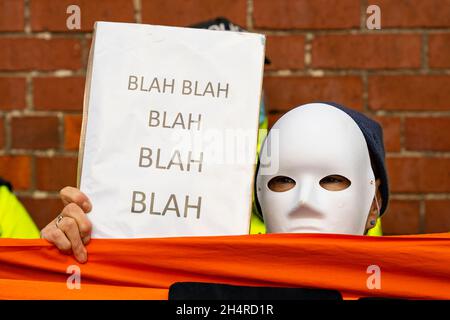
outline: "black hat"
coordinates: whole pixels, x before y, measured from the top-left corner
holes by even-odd
[[[354,120],[362,132],[366,141],[368,148],[373,171],[376,178],[381,180],[380,189],[382,200],[382,204],[380,210],[380,216],[386,211],[389,198],[389,190],[387,173],[385,163],[385,153],[382,127],[381,127],[379,123],[371,119],[359,112],[348,108],[333,102],[321,102],[333,106],[343,111]]]
[[[189,27],[202,29],[219,30],[225,31],[229,31],[248,32],[245,29],[233,23],[229,20],[227,18],[221,17],[217,17],[217,18],[210,20],[202,22],[189,26]],[[270,60],[266,57],[265,58],[265,64],[270,64]]]

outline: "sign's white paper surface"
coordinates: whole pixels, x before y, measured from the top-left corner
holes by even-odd
[[[247,234],[249,229],[256,150],[259,105],[264,57],[264,36],[257,34],[204,30],[136,24],[97,22],[90,55],[86,85],[83,125],[79,161],[79,187],[91,200],[94,210],[87,216],[93,222],[93,238],[123,238]]]

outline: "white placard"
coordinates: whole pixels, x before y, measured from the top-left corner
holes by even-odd
[[[248,234],[249,230],[256,152],[259,106],[262,82],[265,37],[259,34],[123,23],[96,22],[87,73],[79,163],[79,187],[91,200],[94,210],[88,215],[93,224],[92,238],[127,238]]]

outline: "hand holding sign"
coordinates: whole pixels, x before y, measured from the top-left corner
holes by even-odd
[[[65,206],[61,214],[41,231],[41,235],[65,253],[74,255],[79,262],[87,262],[86,244],[90,241],[93,224],[99,228],[93,235],[100,237],[121,237],[226,234],[240,234],[248,231],[254,163],[235,164],[208,163],[208,150],[200,148],[189,149],[183,140],[172,141],[174,131],[198,132],[210,142],[222,136],[226,129],[249,133],[250,160],[255,158],[256,133],[263,65],[264,37],[260,35],[229,34],[140,25],[108,23],[97,23],[87,74],[83,128],[80,152],[79,170],[83,192],[73,187],[65,187],[60,194]],[[177,226],[174,219],[192,218],[199,221],[203,213],[207,216],[206,221],[191,229]],[[165,223],[150,220],[159,217],[169,217]],[[202,192],[208,200],[204,209]],[[91,220],[86,214],[95,209]],[[136,186],[142,186],[149,190],[142,191]],[[202,172],[207,178],[200,181]],[[89,198],[95,203],[93,208]]]
[[[85,246],[89,243],[91,236],[92,225],[86,215],[93,208],[87,196],[78,189],[71,187],[66,187],[61,190],[60,195],[65,206],[60,215],[46,226],[41,232],[41,237],[52,243],[62,252],[66,254],[73,254],[78,261],[82,263],[87,262],[87,251]]]

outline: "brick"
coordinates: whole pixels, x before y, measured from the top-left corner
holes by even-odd
[[[14,71],[23,70],[47,70],[66,69],[74,70],[82,68],[81,49],[81,44],[79,40],[71,39],[44,39],[22,38],[0,38],[0,46],[3,50],[0,50],[0,70]]]
[[[207,1],[199,0],[174,0],[170,1],[162,0],[142,0],[142,19],[143,23],[166,25],[173,26],[186,26],[213,19],[222,16],[227,18],[232,22],[244,28],[246,27],[247,1],[243,0],[226,1],[220,0],[211,0]]]
[[[24,78],[0,78],[0,109],[5,110],[21,109],[25,108],[26,81]]]
[[[400,151],[400,143],[401,127],[401,123],[400,118],[396,117],[389,117],[385,116],[381,117],[374,117],[368,116],[379,122],[383,129],[384,143],[386,152],[396,152]],[[269,128],[271,128],[276,121],[285,113],[281,113],[275,112],[277,113],[269,113],[268,118]]]
[[[389,204],[388,209],[382,217],[382,227],[384,235],[393,235],[416,234],[420,232],[420,201],[396,200],[392,200]]]
[[[401,121],[399,117],[378,116],[380,117],[374,117],[372,118],[381,124],[383,131],[384,143],[386,152],[397,152],[401,150]]]
[[[16,0],[2,0],[0,3],[0,31],[20,31],[24,29],[24,1]]]
[[[19,199],[26,209],[34,221],[37,226],[40,230],[42,229],[55,218],[62,211],[63,207],[62,201],[60,199],[50,198],[37,199],[28,197],[20,197]]]
[[[254,0],[254,25],[256,28],[275,29],[336,29],[359,28],[360,24],[360,5],[359,1],[349,0],[280,0],[276,1],[270,0]]]
[[[450,232],[450,200],[426,200],[425,203],[425,233],[431,233]]]
[[[58,117],[48,116],[26,116],[22,117],[15,117],[11,119],[12,144],[12,148],[21,149],[39,149],[58,148],[59,144],[58,121]]]
[[[59,191],[66,186],[76,186],[77,174],[77,157],[68,157],[56,156],[54,157],[38,157],[36,160],[36,185],[38,190],[49,191]]]
[[[1,149],[4,148],[5,144],[5,134],[4,119],[2,118],[0,118],[0,147]]]
[[[341,77],[337,76],[335,77],[265,77],[264,81],[264,85],[267,102],[267,110],[270,111],[284,112],[302,104],[319,101],[333,101],[361,111],[362,105],[362,81],[360,77],[354,76]]]
[[[450,26],[450,0],[429,0],[425,1],[421,0],[370,0],[367,5],[374,4],[379,6],[381,10],[381,28],[396,27],[446,27]]]
[[[374,117],[368,116],[379,122],[383,129],[385,151],[390,152],[395,152],[400,151],[400,141],[401,123],[400,118],[396,117]],[[283,113],[269,113],[268,118],[269,128],[271,128],[276,121],[285,114]]]
[[[417,193],[440,192],[450,192],[450,158],[411,157],[397,158],[387,158],[388,174],[391,188],[391,192]]]
[[[287,69],[304,69],[304,46],[305,41],[304,36],[296,35],[289,35],[287,36],[283,35],[281,36],[268,36],[266,42],[266,56],[270,58],[271,64],[266,66],[266,70]]]
[[[347,68],[370,69],[416,68],[421,66],[421,35],[401,34],[368,34],[360,35],[320,35],[315,37],[312,43],[312,66],[316,68],[324,68],[343,69]]]
[[[78,150],[79,146],[79,142],[82,123],[82,115],[66,115],[64,119],[64,148],[67,150]]]
[[[85,81],[84,77],[64,77],[62,78],[46,77],[33,78],[34,104],[35,109],[40,110],[55,110],[80,111],[83,107],[84,85]]]
[[[448,33],[442,34],[433,34],[429,36],[428,61],[429,66],[433,68],[446,68],[450,67],[450,34]]]
[[[79,5],[81,14],[81,30],[74,29],[73,31],[93,31],[94,21],[129,22],[135,22],[134,17],[134,12],[133,1],[129,0],[116,0],[100,1],[78,0],[32,0],[30,8],[31,12],[31,26],[33,31],[72,31],[67,28],[66,23],[71,14],[66,13],[67,9],[70,5]]]
[[[12,183],[14,190],[28,190],[31,186],[31,161],[30,157],[26,156],[0,156],[0,169],[1,177],[6,180]]]
[[[408,150],[431,151],[450,151],[450,117],[410,117],[405,119],[405,146]]]
[[[423,75],[411,76],[398,75],[394,76],[373,76],[369,77],[368,93],[369,99],[369,107],[376,110],[382,109],[391,110],[450,110],[450,76],[438,75],[421,76]]]
[[[400,118],[396,117],[374,117],[368,116],[376,120],[381,125],[383,129],[384,146],[386,152],[393,152],[400,151],[400,126],[401,128]],[[269,123],[269,129],[285,114],[277,112],[275,113],[269,113],[267,116]]]

